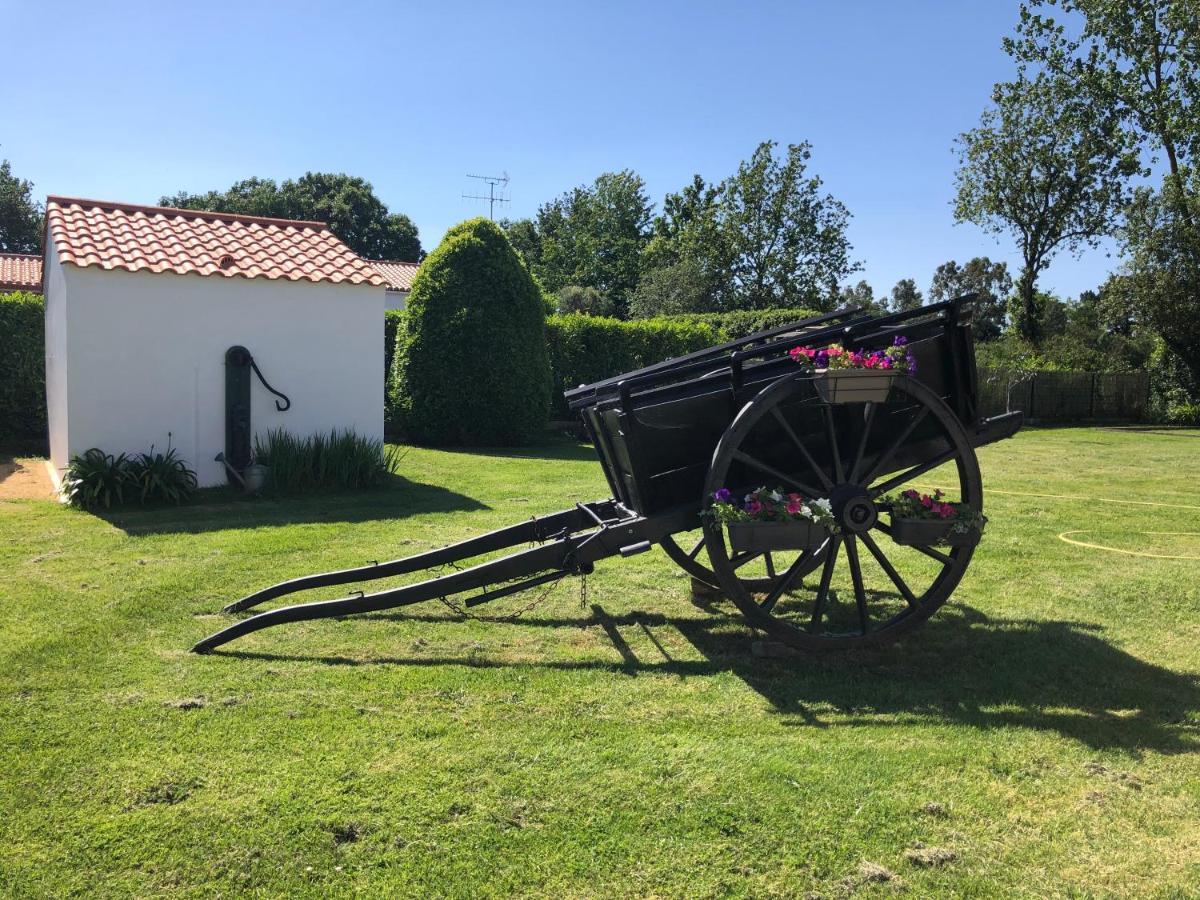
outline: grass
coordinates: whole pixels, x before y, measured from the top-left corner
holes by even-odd
[[[600,564],[582,604],[577,582],[567,582],[517,624],[459,621],[437,603],[374,617],[298,624],[251,635],[220,655],[189,656],[186,647],[230,619],[217,613],[225,601],[284,577],[407,554],[608,493],[589,448],[571,445],[481,454],[412,449],[391,486],[379,492],[247,502],[219,492],[190,507],[91,514],[32,501],[0,503],[0,894],[25,895],[555,896],[890,896],[1143,896],[1194,897],[1200,889],[1200,560],[1134,556],[1068,544],[1057,536],[1138,552],[1200,557],[1200,498],[1194,486],[1200,431],[1035,430],[981,451],[991,526],[954,603],[902,643],[880,651],[822,660],[759,659],[736,618],[690,604],[685,581],[660,552]],[[1148,501],[1165,507],[1092,502],[1088,498]],[[523,605],[524,596],[497,603],[501,612]]]

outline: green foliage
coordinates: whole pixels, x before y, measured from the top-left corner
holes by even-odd
[[[658,267],[690,261],[703,276],[716,308],[724,310],[805,306],[823,309],[833,308],[841,280],[860,267],[850,260],[850,244],[845,234],[850,214],[838,200],[821,192],[822,180],[807,173],[812,147],[806,143],[788,145],[784,158],[776,158],[775,142],[760,143],[749,160],[742,162],[735,173],[717,186],[709,186],[698,175],[680,194],[668,195],[646,252],[646,266]]]
[[[891,298],[888,309],[892,312],[910,311],[920,308],[923,304],[923,295],[916,287],[915,281],[911,278],[898,281],[891,291]]]
[[[855,285],[846,284],[839,289],[834,307],[861,307],[871,314],[881,314],[887,311],[887,297],[877,299],[873,287],[865,280],[859,280]]]
[[[196,473],[179,456],[176,449],[169,447],[165,453],[155,452],[152,446],[150,452],[139,454],[128,462],[128,482],[131,489],[137,491],[141,503],[158,500],[168,501],[178,504],[193,497],[197,489]]]
[[[1200,386],[1187,365],[1167,345],[1165,341],[1158,339],[1149,361],[1151,414],[1156,420],[1175,425],[1200,425]]]
[[[391,212],[375,194],[372,185],[364,179],[339,173],[309,173],[300,178],[286,180],[278,185],[273,180],[252,178],[236,183],[227,191],[212,191],[202,194],[179,193],[159,200],[164,206],[293,219],[324,221],[338,237],[359,255],[372,259],[420,260],[423,254],[416,226],[406,215]]]
[[[958,137],[960,167],[956,179],[955,219],[970,222],[993,234],[1012,233],[1024,261],[1018,287],[1022,313],[1016,323],[1025,338],[1037,344],[1043,335],[1035,281],[1058,251],[1093,246],[1101,236],[1110,233],[1125,195],[1125,180],[1139,169],[1136,155],[1121,133],[1119,116],[1078,96],[1071,78],[1022,73],[1016,81],[995,85],[992,106],[983,112],[980,125]]]
[[[556,292],[570,284],[594,288],[613,302],[617,311],[623,315],[630,295],[638,283],[641,266],[641,254],[648,238],[652,207],[640,176],[630,170],[600,175],[591,186],[583,185],[540,207],[537,214],[535,233],[530,235],[527,228],[516,235],[532,270],[548,291]]]
[[[1006,262],[993,263],[988,257],[975,257],[961,266],[953,259],[939,266],[934,274],[929,293],[930,303],[938,303],[971,293],[977,294],[972,326],[975,341],[985,342],[997,339],[1003,331],[1006,317],[1006,299],[1012,291],[1013,283]]]
[[[108,454],[97,448],[92,448],[70,459],[62,484],[62,494],[69,504],[81,508],[111,507],[114,502],[119,504],[124,502],[126,491],[132,489],[132,460],[124,453],[116,456]]]
[[[580,313],[586,315],[612,317],[615,313],[615,305],[596,288],[573,285],[568,285],[557,292],[555,303],[555,311],[560,314]]]
[[[554,384],[554,411],[556,416],[567,417],[568,410],[562,395],[564,390],[610,377],[704,348],[719,342],[716,330],[707,323],[680,320],[685,317],[629,321],[573,314],[551,317],[547,322],[546,333]]]
[[[408,302],[404,346],[396,356],[396,410],[402,427],[414,440],[436,444],[507,445],[526,443],[543,431],[550,405],[551,377],[545,338],[545,309],[539,287],[499,227],[478,217],[451,228],[440,246],[428,257],[416,277]]]
[[[742,310],[720,313],[689,314],[669,317],[669,321],[676,323],[699,324],[705,325],[713,329],[719,343],[734,340],[819,315],[816,311],[804,308],[776,308],[759,310]]]
[[[268,490],[282,494],[321,489],[357,489],[379,487],[395,469],[399,459],[396,447],[385,447],[379,440],[363,437],[350,430],[311,435],[301,438],[280,428],[267,432],[265,440],[255,438],[255,460],[271,469]]]
[[[33,183],[12,175],[10,162],[3,159],[0,163],[0,252],[23,253],[37,253],[41,251],[43,213],[41,207],[33,198]]]
[[[629,313],[632,318],[649,318],[657,316],[716,312],[718,308],[718,293],[711,279],[695,259],[686,258],[677,262],[649,270],[642,277],[630,302]]]
[[[44,300],[40,295],[24,292],[0,294],[0,439],[45,439],[47,430],[45,383]]]

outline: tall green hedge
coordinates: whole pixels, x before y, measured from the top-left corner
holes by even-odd
[[[568,409],[562,395],[564,390],[610,377],[710,346],[718,342],[717,332],[707,324],[678,321],[676,317],[627,321],[576,314],[548,318],[546,333],[554,385],[553,401],[555,417],[567,417]]]
[[[525,443],[537,437],[546,425],[550,405],[551,377],[545,341],[545,308],[539,288],[503,232],[491,221],[478,217],[451,228],[440,246],[422,263],[408,300],[403,341],[396,359],[395,411],[406,434],[416,441],[446,445],[508,445]]]
[[[676,322],[707,325],[714,329],[722,342],[735,340],[749,335],[820,315],[819,312],[802,308],[771,308],[773,309],[737,311],[721,313],[692,313],[669,316],[670,320]]]
[[[45,440],[47,428],[45,386],[44,326],[44,304],[41,295],[22,292],[0,294],[0,440]]]

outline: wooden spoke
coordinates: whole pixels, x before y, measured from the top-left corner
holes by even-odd
[[[773,407],[771,411],[773,416],[784,431],[799,450],[808,465],[817,475],[825,489],[829,490],[833,487],[833,483],[818,465],[805,445],[788,422],[778,407]],[[811,497],[816,497],[819,492],[809,492]]]
[[[778,601],[790,588],[802,569],[805,559],[801,554],[786,571],[783,576],[770,592],[761,604],[761,608],[769,614]]]
[[[856,484],[871,430],[876,409],[876,404],[868,401],[864,414],[863,430],[851,468],[849,481]]]
[[[879,458],[862,480],[862,484],[869,484],[881,473],[887,471],[886,467],[899,449],[929,412],[929,407],[923,407],[919,413],[915,416],[887,449]]]
[[[864,532],[860,536],[864,544],[880,566],[890,578],[909,606],[914,608],[918,606],[918,602],[914,594],[876,543],[869,533]]]
[[[872,498],[882,495],[905,483],[926,473],[955,458],[958,454],[957,448],[951,447],[950,449],[932,459],[913,467],[886,481],[879,485],[869,489]]]
[[[810,497],[820,496],[820,491],[756,459],[743,451],[734,451],[733,457],[739,461],[760,471],[770,475],[790,485],[802,493]]]
[[[761,551],[755,552],[748,551],[741,554],[734,555],[730,560],[735,570],[760,557],[764,554]]]
[[[767,576],[774,579],[776,576],[772,554],[768,551],[765,555],[765,564]]]
[[[705,544],[705,538],[703,534],[687,555],[688,559],[695,559]]]
[[[823,408],[827,437],[834,464],[834,472],[837,483],[845,482],[845,475],[838,445],[836,430],[833,418],[832,406],[827,404]]]
[[[954,559],[948,555],[935,550],[930,547],[916,546],[912,548],[945,565],[950,565],[954,563]],[[878,521],[875,527],[890,536],[892,533],[890,526]]]
[[[834,536],[830,541],[827,554],[814,604],[813,614],[808,629],[810,633],[819,633],[822,626],[822,618],[827,601],[831,582],[841,540],[840,536]]]
[[[868,630],[868,616],[865,593],[855,538],[852,534],[846,538],[846,551],[853,584],[856,605],[859,617],[861,633],[865,635]]]

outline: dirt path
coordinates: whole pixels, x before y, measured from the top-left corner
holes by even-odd
[[[55,494],[45,460],[36,458],[15,459],[11,458],[0,458],[0,500],[37,499],[54,500]]]

